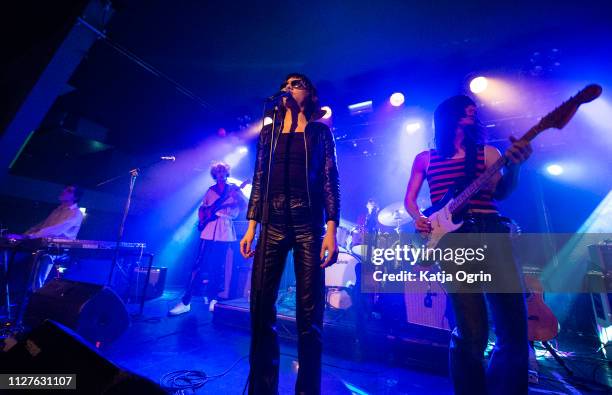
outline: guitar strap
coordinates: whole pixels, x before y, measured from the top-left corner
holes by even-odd
[[[226,185],[223,191],[215,201],[212,205],[213,206],[223,201],[229,192],[230,184],[226,184]],[[218,190],[219,189],[215,188],[215,192],[219,193],[218,192]],[[216,187],[216,185],[214,186]]]
[[[477,154],[478,146],[475,142],[471,141],[468,143],[466,140],[466,148],[465,146],[466,153],[465,170],[464,187],[467,187],[471,182],[475,180],[476,176]]]
[[[476,169],[479,145],[477,143],[474,139],[468,138],[467,135],[464,141],[465,145],[465,176],[464,176],[462,189],[468,188],[466,187],[470,185],[470,183],[476,179]],[[469,203],[465,205],[463,212],[465,215],[465,213],[469,207]]]

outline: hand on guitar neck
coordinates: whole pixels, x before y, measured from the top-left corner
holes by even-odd
[[[513,166],[517,166],[521,164],[527,160],[531,155],[533,151],[529,140],[517,139],[510,135],[510,140],[512,144],[505,152],[504,155],[507,161],[509,167]]]
[[[519,139],[511,138],[512,146],[493,163],[487,163],[485,171],[460,192],[457,185],[448,189],[447,193],[432,206],[421,214],[419,209],[414,202],[427,172],[429,156],[419,154],[415,160],[405,199],[408,212],[414,217],[417,230],[428,239],[427,244],[429,248],[434,248],[445,234],[455,231],[462,225],[462,221],[456,222],[455,216],[465,208],[471,198],[488,185],[490,181],[498,177],[502,168],[506,166],[507,171],[501,180],[496,184],[495,199],[503,199],[516,186],[519,165],[531,155],[532,149],[529,142],[541,133],[551,128],[562,129],[571,119],[581,105],[594,100],[601,95],[602,89],[599,85],[593,84],[586,87],[554,110],[543,117]]]

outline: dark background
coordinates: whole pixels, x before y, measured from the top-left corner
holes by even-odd
[[[498,77],[512,85],[517,105],[481,99],[479,112],[493,144],[504,150],[509,134],[521,135],[543,115],[591,81],[604,86],[604,96],[590,112],[581,113],[561,132],[547,132],[534,143],[536,153],[524,167],[522,182],[512,197],[501,204],[502,210],[529,231],[572,232],[578,230],[610,191],[611,111],[609,96],[611,60],[609,46],[612,30],[606,1],[561,2],[541,1],[504,4],[482,1],[457,2],[353,1],[349,3],[319,1],[301,2],[115,1],[105,31],[109,41],[97,40],[84,56],[66,86],[5,177],[0,190],[0,222],[12,232],[20,232],[44,218],[57,203],[55,198],[65,183],[77,183],[87,190],[81,205],[89,210],[79,238],[114,240],[127,190],[128,176],[97,188],[98,182],[127,172],[134,167],[145,167],[137,183],[125,239],[146,242],[158,256],[158,264],[171,267],[171,282],[177,282],[194,240],[194,209],[209,184],[208,165],[244,144],[250,153],[233,167],[233,176],[242,180],[252,175],[254,140],[261,117],[261,99],[275,92],[287,73],[296,71],[308,74],[318,88],[322,103],[332,107],[342,186],[343,218],[354,223],[368,198],[376,197],[382,206],[402,200],[413,156],[431,141],[431,117],[437,103],[451,95],[465,92],[470,78],[479,74]],[[9,122],[11,112],[22,99],[81,10],[84,1],[65,2],[26,2],[4,13],[2,84],[2,126]],[[346,105],[373,99],[373,112],[351,117]],[[564,163],[565,177],[551,178],[542,169],[550,162]],[[391,92],[402,91],[407,99],[403,107],[392,110],[386,102]],[[423,125],[416,135],[402,134],[403,123],[418,118]],[[176,155],[177,162],[153,164],[160,155]],[[160,77],[142,67],[135,57],[168,77]],[[136,56],[131,58],[117,51],[117,44]],[[189,89],[190,95],[183,94],[175,84]],[[550,217],[547,226],[543,206]]]

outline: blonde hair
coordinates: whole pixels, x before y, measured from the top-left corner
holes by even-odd
[[[230,171],[231,167],[226,163],[222,162],[218,161],[220,162],[213,162],[211,165],[210,172],[211,176],[215,181],[217,176],[217,175],[222,172],[226,174],[228,178],[230,175]]]

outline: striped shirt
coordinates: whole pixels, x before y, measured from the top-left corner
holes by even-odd
[[[461,158],[451,159],[440,156],[434,148],[430,152],[429,164],[427,170],[426,175],[430,190],[430,198],[433,205],[442,199],[442,198],[455,183],[465,177],[465,156]],[[493,200],[492,192],[481,189],[477,194],[470,199],[467,207],[469,212],[498,213],[497,206]],[[480,176],[485,170],[485,163],[484,146],[479,145],[477,149],[476,170],[476,177]]]

